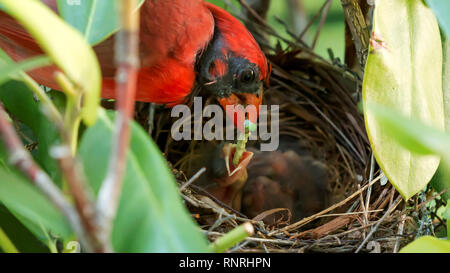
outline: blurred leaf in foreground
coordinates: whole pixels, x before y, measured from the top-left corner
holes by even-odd
[[[24,219],[23,223],[36,235],[41,239],[43,239],[43,232],[41,227],[43,227],[50,232],[55,235],[63,237],[67,237],[72,234],[71,229],[64,217],[46,198],[45,196],[23,177],[13,171],[8,169],[4,166],[0,166],[0,200],[10,211]]]
[[[127,159],[126,171],[118,210],[113,229],[112,240],[114,250],[118,252],[208,252],[206,237],[202,235],[181,200],[175,180],[161,152],[141,127],[133,121],[130,146]],[[113,114],[101,110],[96,124],[92,127],[88,128],[82,138],[79,151],[79,155],[83,163],[85,171],[93,190],[97,193],[106,175],[113,131]]]
[[[117,6],[117,0],[107,0],[85,1],[81,1],[76,5],[72,2],[65,0],[58,0],[58,9],[61,16],[65,21],[80,31],[84,36],[88,43],[92,45],[96,45],[110,36],[119,29]],[[140,0],[139,6],[143,4],[144,0]]]
[[[438,155],[442,158],[442,166],[447,175],[442,180],[441,178],[442,190],[450,186],[450,134],[435,128],[426,125],[416,120],[412,120],[403,116],[398,112],[377,104],[369,104],[365,106],[368,108],[364,110],[374,116],[380,123],[380,130],[383,130],[390,141],[394,141],[411,152],[425,156]]]
[[[0,0],[0,4],[4,7],[5,11],[16,19],[33,37],[44,51],[58,67],[64,71],[67,75],[84,94],[84,101],[81,115],[86,124],[90,125],[95,122],[98,107],[100,102],[101,76],[100,67],[95,54],[93,50],[79,32],[66,23],[51,10],[39,1],[31,0],[12,1],[6,0]]]
[[[446,240],[442,240],[431,236],[423,236],[414,241],[406,246],[400,250],[400,253],[450,253],[450,241]]]

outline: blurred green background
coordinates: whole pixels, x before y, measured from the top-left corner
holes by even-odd
[[[267,19],[268,23],[281,35],[286,38],[290,37],[287,33],[284,26],[275,19],[277,17],[286,23],[291,31],[295,33],[300,33],[305,25],[309,22],[320,9],[326,0],[295,0],[302,6],[303,14],[300,12],[294,12],[292,8],[289,4],[289,0],[272,0]],[[339,0],[333,0],[325,23],[323,27],[315,47],[315,52],[329,60],[329,55],[326,49],[331,48],[335,56],[340,58],[343,62],[345,47],[345,17]],[[319,24],[320,19],[319,17],[305,35],[304,40],[308,45],[312,44],[316,32]],[[227,8],[223,0],[207,0],[223,8]],[[295,31],[294,22],[295,20],[303,23],[297,24],[300,28]],[[238,1],[234,0],[230,3],[232,3],[239,7]],[[227,11],[232,11],[229,7]],[[276,43],[275,39],[271,42]]]

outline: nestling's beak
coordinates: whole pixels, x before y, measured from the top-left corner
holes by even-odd
[[[234,93],[227,97],[218,99],[220,104],[226,112],[226,114],[234,123],[237,127],[239,131],[244,132],[244,122],[247,118],[251,123],[257,124],[257,122],[263,95],[263,89],[262,86],[258,94],[242,93]]]

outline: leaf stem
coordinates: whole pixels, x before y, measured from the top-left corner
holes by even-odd
[[[53,122],[57,124],[62,124],[63,122],[63,118],[62,116],[47,94],[39,85],[39,84],[24,72],[19,72],[20,76],[21,76],[23,81],[30,89],[36,96],[41,102],[44,108],[44,114]]]
[[[61,131],[63,145],[53,148],[52,152],[52,156],[57,159],[63,173],[65,181],[69,187],[70,192],[74,199],[75,205],[81,219],[83,227],[89,236],[90,242],[95,252],[105,252],[110,250],[109,243],[100,239],[100,229],[97,223],[97,214],[93,194],[87,185],[85,176],[79,163],[75,157],[77,148],[79,127],[81,122],[81,107],[82,93],[72,83],[66,75],[60,72],[56,72],[55,78],[58,83],[67,97],[66,108],[63,125]]]
[[[78,133],[81,121],[81,102],[82,96],[81,92],[77,91],[66,75],[58,71],[55,75],[55,79],[58,83],[67,97],[65,117],[64,120],[64,128],[68,133],[66,137],[70,147],[72,156],[76,154],[78,139]]]
[[[225,252],[228,249],[233,246],[242,241],[246,238],[254,234],[254,229],[253,225],[249,222],[247,222],[235,228],[234,229],[223,236],[219,238],[213,243],[209,245],[209,249],[214,252],[219,253]]]
[[[8,152],[10,163],[15,166],[30,179],[33,184],[61,211],[68,221],[75,233],[88,251],[92,250],[92,247],[83,228],[79,215],[75,209],[67,200],[64,195],[51,179],[34,161],[28,151],[24,148],[22,143],[9,120],[9,118],[2,103],[0,103],[0,136],[3,141]]]

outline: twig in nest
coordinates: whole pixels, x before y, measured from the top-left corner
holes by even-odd
[[[271,236],[277,233],[286,231],[301,227],[302,226],[307,224],[321,216],[345,204],[357,196],[371,185],[372,185],[378,181],[381,177],[382,176],[379,176],[368,184],[357,191],[348,197],[344,200],[318,213],[309,217],[303,219],[295,223],[285,227],[279,230],[276,230],[269,233],[268,236]]]
[[[183,191],[185,189],[199,178],[206,170],[206,168],[204,167],[200,169],[195,175],[191,177],[191,179],[182,185],[179,189],[181,191]]]
[[[116,78],[116,90],[117,102],[116,106],[117,112],[115,120],[115,130],[108,170],[105,180],[103,182],[99,192],[97,207],[99,214],[99,224],[102,229],[103,240],[108,241],[112,228],[112,224],[116,214],[122,186],[122,182],[126,164],[126,153],[129,145],[130,131],[130,122],[134,113],[134,101],[135,97],[139,62],[138,54],[139,38],[139,12],[134,11],[137,5],[137,0],[121,0],[121,22],[122,28],[116,35],[116,46],[115,50],[117,67]]]
[[[377,224],[372,228],[370,232],[355,252],[357,254],[368,241],[373,235],[377,230],[381,224],[391,213],[398,205],[402,200],[401,198],[403,197],[399,196],[398,196],[394,203],[391,205],[387,211],[380,220],[378,220]]]

